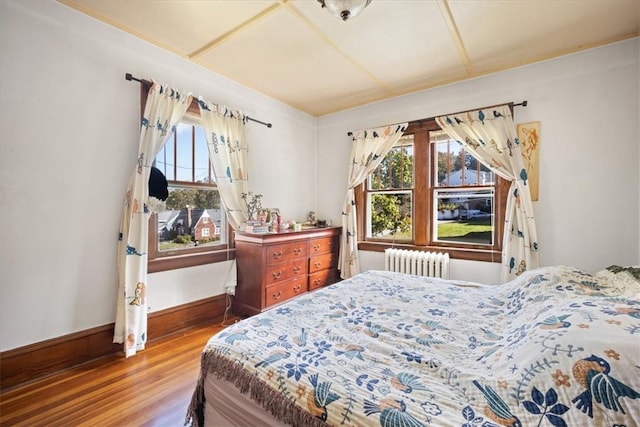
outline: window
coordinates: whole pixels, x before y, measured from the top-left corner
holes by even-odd
[[[166,210],[153,215],[150,220],[149,239],[149,272],[159,271],[219,261],[228,259],[229,233],[224,209],[209,160],[209,155],[204,130],[199,124],[198,120],[186,116],[154,160],[154,166],[163,172],[167,179],[169,195],[166,201]]]
[[[452,139],[443,131],[432,131],[429,136],[430,143],[436,154],[437,167],[433,167],[433,194],[434,206],[438,212],[434,212],[433,241],[438,242],[469,243],[491,247],[494,243],[493,203],[495,178],[493,173],[470,154],[466,152],[458,142]]]
[[[413,164],[413,135],[406,135],[401,138],[385,157],[379,166],[367,179],[367,198],[368,214],[366,224],[367,228],[366,236],[373,240],[379,239],[383,241],[390,238],[396,241],[412,241],[412,225],[413,175],[414,171]]]
[[[360,236],[359,249],[381,251],[392,245],[402,247],[448,252],[453,258],[501,262],[502,227],[509,183],[494,174],[437,126],[435,120],[429,119],[410,123],[404,134],[386,156],[378,167],[356,191],[356,198]]]

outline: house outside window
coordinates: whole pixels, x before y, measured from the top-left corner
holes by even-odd
[[[453,258],[495,262],[501,262],[502,228],[509,184],[494,174],[437,126],[433,118],[410,123],[404,134],[363,184],[356,189],[356,199],[360,239],[358,247],[362,250],[381,251],[391,246],[449,253]]]
[[[167,178],[169,194],[164,211],[153,215],[150,220],[149,245],[149,272],[160,271],[226,260],[230,258],[229,228],[227,224],[225,212],[210,163],[204,130],[199,124],[199,120],[192,115],[187,115],[177,127],[175,132],[155,158],[154,166],[160,170]]]

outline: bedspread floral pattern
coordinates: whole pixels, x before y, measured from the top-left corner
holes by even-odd
[[[627,282],[619,288],[571,267],[548,267],[529,271],[504,285],[492,286],[376,271],[366,272],[233,325],[210,340],[203,354],[203,370],[208,357],[224,357],[237,366],[242,366],[246,376],[267,385],[272,395],[330,425],[415,426],[595,426],[628,427],[640,425],[640,283]],[[206,370],[228,378],[221,367],[209,362]]]

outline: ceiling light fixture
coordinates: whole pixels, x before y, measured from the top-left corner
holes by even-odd
[[[371,0],[318,0],[322,7],[327,9],[330,14],[343,20],[344,21],[355,17],[370,4]]]

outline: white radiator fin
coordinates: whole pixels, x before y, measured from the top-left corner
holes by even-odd
[[[434,277],[449,279],[449,255],[446,253],[441,253],[390,248],[385,250],[385,270],[423,276]]]

